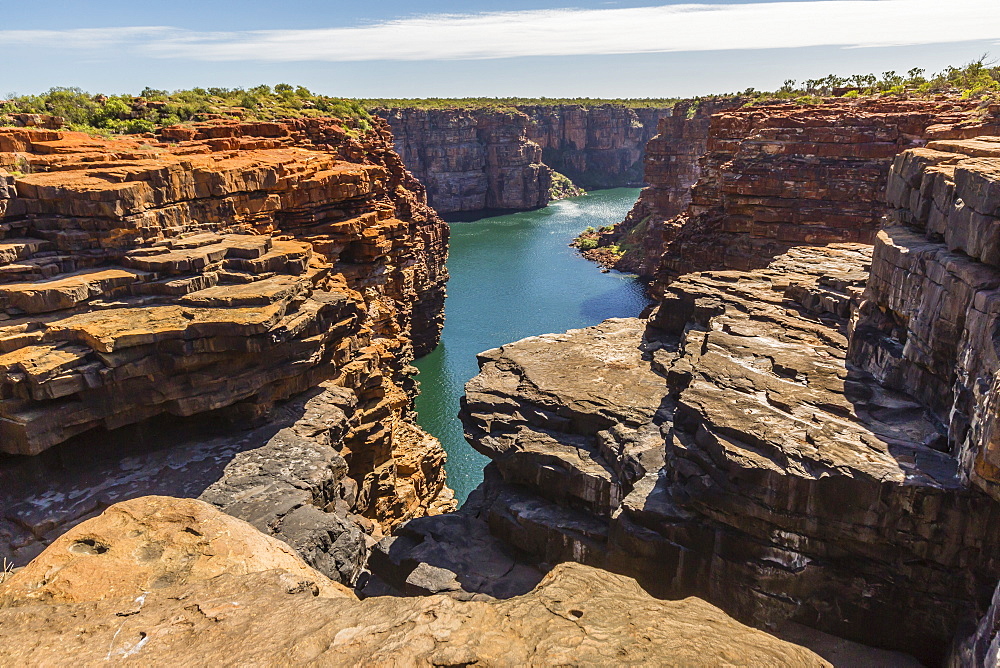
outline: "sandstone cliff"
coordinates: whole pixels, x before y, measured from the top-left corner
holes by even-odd
[[[69,526],[119,500],[149,492],[151,483],[166,493],[203,497],[314,555],[328,574],[349,582],[360,568],[366,547],[363,535],[448,503],[440,445],[412,424],[409,361],[437,341],[443,318],[448,228],[426,204],[422,186],[404,169],[383,123],[365,134],[333,119],[300,119],[269,123],[217,123],[165,128],[157,138],[102,140],[73,132],[0,128],[0,240],[0,451],[14,455],[1,458],[0,550],[22,563]]]
[[[831,666],[815,653],[739,623],[699,599],[659,602],[630,579],[578,565],[560,565],[531,594],[505,601],[486,600],[462,602],[443,596],[416,598],[381,597],[361,601],[307,566],[278,541],[265,537],[249,526],[197,501],[147,497],[122,503],[67,533],[22,571],[0,584],[0,662],[10,665],[31,665],[71,658],[78,665],[98,665],[113,661],[127,664],[384,665],[428,666],[432,665],[539,666],[581,664],[756,666]]]
[[[527,137],[528,117],[517,111],[428,109],[403,108],[399,109],[376,109],[376,113],[387,119],[395,137],[395,147],[407,168],[426,186],[430,204],[441,213],[495,209],[532,209],[547,205],[552,181],[551,169],[542,162],[542,149]]]
[[[992,637],[987,613],[1000,571],[1000,543],[991,527],[1000,517],[996,486],[994,297],[1000,283],[993,237],[1000,211],[997,139],[936,141],[892,159],[895,150],[934,134],[958,136],[979,130],[962,110],[905,108],[853,115],[864,129],[833,129],[824,109],[781,114],[772,135],[711,147],[691,207],[691,220],[681,225],[682,252],[665,255],[658,306],[649,319],[611,320],[593,328],[527,339],[480,355],[481,374],[468,383],[462,417],[470,443],[493,460],[484,488],[484,517],[495,535],[547,562],[573,560],[633,575],[653,590],[671,596],[698,594],[747,621],[790,620],[874,645],[902,649],[932,663],[944,659],[954,638],[981,623],[978,639],[963,644],[984,656]],[[823,162],[823,145],[798,143],[804,132],[858,137],[830,142],[840,162]],[[758,111],[716,115],[713,123],[728,128]],[[885,137],[867,152],[858,149],[876,129]],[[804,188],[822,164],[817,189]],[[891,223],[874,239],[882,215]]]
[[[626,251],[623,256],[613,261],[613,266],[620,270],[650,276],[658,266],[663,251],[662,228],[666,220],[686,212],[691,199],[690,190],[700,177],[700,160],[707,147],[711,117],[716,113],[741,106],[743,99],[711,99],[679,102],[672,109],[670,115],[660,118],[656,128],[656,135],[651,137],[645,148],[643,179],[639,182],[648,184],[625,219],[600,238],[600,247],[615,245]]]
[[[708,268],[750,269],[765,266],[770,259],[796,244],[847,241],[870,243],[886,209],[884,195],[891,160],[901,151],[943,137],[961,138],[1000,131],[998,120],[982,119],[974,101],[945,98],[938,100],[828,100],[816,106],[781,104],[728,109],[726,100],[698,110],[690,120],[664,121],[660,133],[647,148],[646,177],[650,184],[626,219],[600,241],[602,245],[617,244],[627,251],[615,266],[651,277],[659,270],[661,282],[692,270]],[[695,168],[690,159],[704,149]]]
[[[395,146],[407,167],[427,186],[429,202],[441,213],[498,209],[529,209],[544,206],[549,202],[554,170],[585,189],[642,185],[642,164],[645,146],[656,130],[658,120],[670,114],[670,108],[635,108],[608,104],[591,107],[576,105],[524,105],[506,110],[485,108],[447,109],[394,108],[373,110],[388,120],[395,137]]]
[[[657,131],[658,122],[671,114],[670,108],[653,107],[633,108],[621,105],[605,104],[589,107],[578,105],[526,105],[517,107],[531,119],[527,129],[527,137],[541,146],[543,162],[585,189],[595,189],[644,185],[643,158],[647,143]]]

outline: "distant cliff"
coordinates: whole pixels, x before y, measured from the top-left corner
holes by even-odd
[[[883,195],[891,161],[898,152],[938,137],[943,123],[951,135],[974,136],[988,131],[975,114],[976,101],[883,99],[833,100],[804,108],[786,103],[741,108],[738,102],[717,101],[661,121],[660,132],[647,147],[646,176],[649,184],[625,220],[600,238],[599,245],[619,247],[625,253],[614,266],[650,277],[659,269],[663,281],[696,268],[742,269],[762,267],[771,258],[795,244],[846,241],[870,243],[886,208]],[[661,266],[660,257],[666,252],[669,257]]]
[[[388,120],[395,137],[395,147],[409,170],[427,187],[429,203],[440,213],[470,212],[491,209],[523,210],[544,206],[550,201],[554,170],[585,189],[641,185],[643,156],[647,141],[655,134],[658,120],[670,114],[669,107],[632,108],[609,104],[596,106],[535,104],[506,108],[456,108],[430,109],[410,107],[380,108],[372,111]]]

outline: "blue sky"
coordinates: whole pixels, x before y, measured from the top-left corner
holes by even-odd
[[[278,2],[211,0],[106,0],[47,0],[44,5],[0,0],[0,53],[7,54],[0,72],[0,94],[40,92],[52,86],[75,86],[102,92],[138,91],[145,86],[170,89],[198,86],[240,86],[284,82],[303,85],[322,93],[354,97],[503,96],[669,97],[778,87],[783,80],[922,67],[930,71],[969,61],[987,52],[1000,55],[1000,0],[792,0],[764,2],[753,0],[700,0],[697,4],[647,0],[521,0],[499,4],[465,0],[355,2],[296,0]]]

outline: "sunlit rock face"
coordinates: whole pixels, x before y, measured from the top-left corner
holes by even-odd
[[[813,106],[790,103],[748,106],[736,98],[677,104],[672,117],[660,121],[659,134],[651,140],[646,150],[645,177],[649,184],[626,219],[601,238],[601,245],[617,245],[626,252],[615,266],[664,283],[684,273],[704,269],[757,269],[793,245],[838,242],[871,243],[887,209],[884,198],[888,171],[896,154],[934,139],[963,138],[1000,132],[1000,120],[981,114],[974,101],[943,97],[939,99],[900,100],[831,98]]]
[[[71,525],[113,503],[158,485],[161,493],[197,496],[219,481],[231,487],[256,466],[262,489],[215,493],[214,502],[229,509],[237,497],[248,502],[233,512],[273,532],[319,540],[317,532],[291,520],[292,511],[308,506],[333,523],[324,544],[310,544],[345,582],[356,574],[366,549],[358,528],[368,532],[426,512],[445,491],[441,446],[413,425],[409,361],[436,344],[443,318],[448,228],[427,205],[423,189],[403,167],[383,122],[366,132],[335,119],[298,119],[266,123],[210,123],[166,128],[147,138],[105,140],[71,132],[18,128],[0,130],[0,452],[31,457],[54,448],[38,462],[21,457],[0,459],[4,498],[0,545],[22,562]],[[143,456],[119,466],[121,457],[173,446],[173,459]],[[345,532],[356,553],[333,556],[337,535]],[[248,493],[284,499],[265,512],[263,496],[253,509]],[[76,481],[61,474],[59,462],[76,459]],[[308,465],[288,460],[290,448],[298,448]],[[103,485],[79,484],[97,477]],[[218,449],[202,447],[214,438]]]
[[[67,533],[23,570],[0,584],[0,662],[12,665],[34,665],[65,655],[85,664],[117,660],[156,664],[231,663],[350,665],[371,664],[429,666],[472,664],[504,666],[625,663],[633,665],[660,665],[665,658],[679,665],[831,666],[815,653],[737,622],[715,607],[696,598],[668,602],[653,598],[632,579],[577,564],[558,565],[532,593],[507,600],[458,601],[447,596],[358,598],[305,564],[285,544],[260,534],[251,526],[198,501],[151,496],[120,503]]]
[[[994,446],[996,359],[992,296],[1000,287],[993,236],[1000,210],[995,191],[1000,139],[938,140],[895,156],[899,117],[878,118],[874,111],[857,121],[893,136],[861,161],[881,165],[840,218],[834,200],[803,193],[789,212],[830,211],[818,228],[789,216],[787,240],[735,229],[768,209],[760,198],[739,199],[740,179],[725,176],[756,163],[732,156],[716,168],[714,199],[709,203],[706,171],[694,192],[691,220],[715,220],[682,240],[706,242],[704,253],[682,257],[690,273],[681,273],[668,249],[656,288],[659,304],[647,319],[610,320],[591,328],[525,339],[480,355],[481,374],[468,383],[462,417],[470,443],[493,460],[483,488],[485,517],[494,535],[546,561],[572,560],[630,574],[667,596],[699,594],[737,614],[761,622],[789,619],[870,644],[903,649],[931,662],[943,660],[954,638],[990,618],[990,602],[1000,571],[1000,542],[990,527],[1000,518]],[[745,140],[776,183],[823,162],[803,159],[805,147],[790,139]],[[783,129],[796,118],[804,133],[835,132],[821,109],[813,122],[805,111],[781,115]],[[921,122],[923,135],[971,133],[960,117],[936,128]],[[741,114],[722,113],[712,123],[736,123]],[[728,256],[720,246],[757,255]],[[795,237],[803,229],[819,239]]]

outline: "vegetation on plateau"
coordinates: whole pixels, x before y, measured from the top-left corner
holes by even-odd
[[[362,99],[358,101],[368,110],[384,108],[452,109],[487,110],[516,112],[518,106],[536,106],[578,105],[585,107],[594,107],[609,104],[631,108],[655,108],[670,107],[677,102],[680,98],[625,98],[621,99],[601,98],[525,98],[517,97],[495,98],[476,97],[478,98],[432,98]]]
[[[1000,66],[985,53],[979,58],[961,67],[950,66],[934,75],[926,76],[925,69],[913,68],[903,75],[893,71],[882,72],[881,77],[871,73],[842,76],[831,74],[824,77],[802,81],[788,80],[776,91],[764,92],[749,88],[735,95],[751,98],[751,103],[763,103],[778,100],[785,100],[808,104],[822,103],[822,97],[835,96],[850,98],[878,95],[915,97],[927,95],[952,94],[971,99],[993,100],[1000,97]]]
[[[0,125],[14,125],[13,114],[45,114],[62,117],[69,129],[99,134],[139,134],[149,132],[158,127],[216,118],[234,118],[250,120],[264,120],[310,116],[331,116],[347,120],[354,120],[361,131],[369,130],[371,117],[357,101],[314,94],[305,87],[279,84],[273,87],[262,85],[249,88],[196,88],[171,92],[147,88],[137,95],[111,95],[91,94],[78,88],[54,88],[40,95],[17,96],[9,100],[0,100]]]
[[[487,109],[515,115],[518,106],[537,105],[578,105],[589,107],[611,104],[634,108],[667,107],[677,102],[675,98],[492,98],[346,99],[316,94],[301,86],[279,84],[240,88],[196,88],[171,92],[147,88],[136,95],[126,94],[114,95],[92,94],[77,88],[54,88],[40,95],[15,96],[8,100],[0,100],[0,125],[15,125],[14,114],[45,114],[62,117],[70,129],[99,134],[142,134],[163,126],[219,118],[258,120],[310,116],[331,116],[352,121],[359,131],[369,130],[372,109],[400,107],[430,109],[446,108]],[[696,98],[687,113],[695,114],[698,100],[737,96],[746,98],[748,104],[762,104],[785,101],[807,104],[821,103],[825,97],[904,96],[951,94],[990,102],[1000,100],[1000,66],[986,55],[961,67],[949,67],[935,75],[925,76],[925,70],[914,68],[903,75],[893,71],[847,76],[831,75],[799,82],[787,79],[777,91],[760,91],[750,88],[741,92]]]

